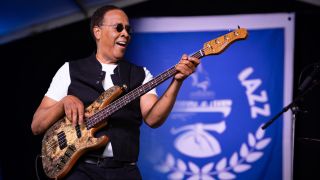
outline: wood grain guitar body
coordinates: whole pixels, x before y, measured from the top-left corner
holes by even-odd
[[[107,125],[107,121],[104,121],[96,125],[92,128],[88,129],[86,124],[82,125],[72,126],[72,122],[65,117],[58,121],[47,130],[42,141],[42,160],[43,168],[47,176],[51,178],[58,179],[62,178],[70,171],[72,167],[81,156],[81,155],[90,150],[105,146],[109,139],[106,135],[98,138],[94,138],[94,133],[101,128]],[[90,116],[95,114],[102,109],[119,96],[123,92],[123,88],[117,86],[113,86],[100,95],[96,101],[86,108],[85,113]]]

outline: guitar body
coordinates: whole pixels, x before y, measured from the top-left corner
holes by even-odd
[[[72,167],[81,156],[86,152],[90,150],[99,148],[105,145],[110,139],[106,136],[102,136],[98,138],[94,137],[95,132],[108,124],[106,120],[98,124],[94,128],[87,129],[85,125],[77,125],[76,127],[72,126],[72,122],[65,117],[64,117],[52,125],[46,132],[42,141],[42,162],[44,171],[48,177],[58,179],[63,177],[70,171]],[[112,102],[115,99],[123,93],[123,88],[118,86],[114,86],[101,94],[98,99],[85,109],[86,116],[92,116]]]

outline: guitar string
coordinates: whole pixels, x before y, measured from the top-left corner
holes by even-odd
[[[172,77],[170,73],[175,73],[171,71],[175,71],[174,67],[172,67],[165,72],[153,79],[154,80],[153,84],[149,85],[149,83],[145,84],[144,88],[145,87],[150,89],[144,90],[140,90],[142,86],[135,89],[130,92],[125,96],[123,96],[124,98],[117,101],[115,101],[107,107],[106,108],[110,107],[109,110],[104,113],[101,113],[93,116],[89,118],[89,121],[87,121],[87,126],[91,127],[91,126],[97,124],[95,123],[101,121],[101,119],[107,118],[105,117],[111,114],[115,111],[127,104],[129,101],[130,103],[132,99],[137,97],[137,96],[145,93],[153,88],[151,85],[164,81],[162,80],[167,78],[162,76],[164,76],[169,74],[170,76],[168,77]],[[158,77],[161,77],[161,79],[160,81]],[[100,110],[103,111],[103,110],[104,109]]]
[[[53,147],[57,147],[59,142],[59,141],[63,141],[59,143],[66,143],[66,138],[61,137],[60,139],[59,135],[57,141],[53,140],[55,139],[52,139],[46,143],[50,143],[48,144],[48,148],[50,151]],[[98,122],[101,121],[99,118],[104,117],[106,116],[104,115],[109,113],[107,111],[106,113],[102,113],[95,116],[99,116],[95,118],[90,121],[90,118],[92,117],[92,116],[88,118],[89,121],[86,121],[86,126],[88,126],[90,127],[91,125],[96,123],[96,119],[98,119]],[[208,49],[213,49],[209,46],[206,47],[198,51],[192,55],[190,56],[193,56],[197,58],[200,58],[205,56],[207,55],[203,55],[203,52]],[[121,101],[117,104],[121,107],[119,108],[123,107],[122,103],[125,104],[127,103],[123,101]],[[232,33],[236,33],[236,31],[229,33],[223,36],[225,36],[225,37]],[[134,95],[135,91],[133,90],[131,94],[128,96]],[[71,131],[72,130],[68,130],[67,133],[70,133]],[[116,109],[119,107],[115,106],[111,106],[114,107],[118,107],[114,109]],[[217,39],[215,39],[211,41],[215,41]],[[231,39],[225,39],[227,41]],[[160,81],[156,83],[163,82],[161,81]],[[113,113],[112,111],[111,115]],[[74,131],[73,129],[72,131]]]

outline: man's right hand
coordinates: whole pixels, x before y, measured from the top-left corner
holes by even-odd
[[[84,106],[80,99],[74,96],[70,95],[69,95],[67,96],[66,96],[61,100],[63,103],[64,110],[67,117],[70,121],[72,121],[73,126],[79,125],[84,123]]]
[[[62,117],[66,115],[73,125],[75,126],[78,124],[83,124],[84,118],[84,106],[80,99],[74,96],[70,95],[63,97],[60,101],[57,101],[46,96],[43,98],[39,106],[34,114],[32,122],[31,127],[33,134],[37,135],[38,134],[44,133],[51,125]]]

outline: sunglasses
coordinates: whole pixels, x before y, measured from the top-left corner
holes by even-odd
[[[120,33],[121,32],[125,29],[130,35],[132,33],[132,29],[130,25],[126,25],[124,26],[123,24],[119,23],[117,24],[111,25],[107,25],[103,24],[99,26],[110,26],[116,29],[116,31]]]

